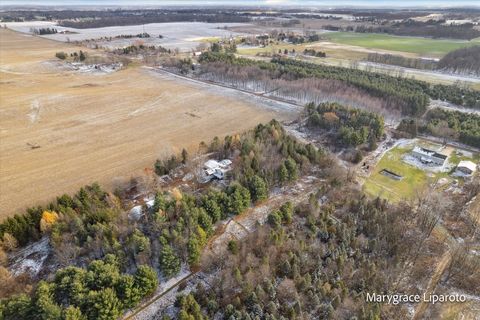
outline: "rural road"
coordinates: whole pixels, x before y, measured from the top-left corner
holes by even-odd
[[[397,72],[404,73],[404,76],[423,76],[440,79],[453,82],[459,81],[463,82],[480,83],[480,78],[473,76],[452,74],[436,71],[423,70],[390,65],[371,62],[365,61],[359,61],[358,64],[360,68],[364,70],[370,68],[377,69],[374,71],[389,72]]]
[[[427,297],[434,293],[438,283],[449,264],[451,260],[451,256],[450,249],[445,252],[437,265],[435,270],[430,280],[425,293]],[[418,320],[422,319],[425,312],[429,306],[428,302],[422,300],[419,305],[415,308],[415,312],[412,320]]]
[[[343,67],[353,68],[387,74],[397,74],[404,77],[414,77],[423,80],[430,80],[437,83],[441,82],[444,83],[450,83],[461,82],[473,84],[480,84],[480,77],[465,75],[459,75],[450,73],[446,73],[438,71],[433,71],[409,68],[366,61],[355,61],[344,59],[331,59],[319,61],[320,64]]]
[[[456,111],[464,113],[470,113],[478,115],[480,115],[480,109],[474,109],[463,107],[458,106],[444,101],[436,100],[431,100],[429,105],[428,106],[428,110],[432,109],[437,108],[443,109],[449,111]]]

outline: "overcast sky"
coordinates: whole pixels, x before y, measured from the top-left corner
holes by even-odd
[[[222,0],[174,0],[176,1],[168,0],[94,0],[0,0],[0,6],[19,5],[45,5],[49,6],[82,5],[94,6],[96,5],[119,6],[161,6],[184,5],[228,5],[241,6],[245,5],[260,6],[307,6],[312,7],[316,6],[327,7],[351,6],[384,7],[388,6],[401,7],[438,7],[461,6],[476,6],[480,7],[480,0],[463,0],[395,0],[388,1],[372,0],[339,0],[331,1],[303,0]]]

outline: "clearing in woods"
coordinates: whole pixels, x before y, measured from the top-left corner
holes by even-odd
[[[262,102],[250,97],[172,77],[158,75],[144,68],[130,67],[120,71],[103,75],[64,70],[56,65],[54,54],[58,51],[73,52],[81,49],[70,45],[1,29],[0,34],[0,220],[19,211],[28,206],[43,204],[64,193],[72,193],[82,186],[97,181],[108,188],[113,188],[118,181],[124,181],[154,164],[156,158],[167,156],[173,152],[180,152],[183,146],[194,152],[201,141],[210,141],[213,137],[245,131],[257,124],[275,118],[282,120],[290,118],[292,114],[262,106]]]

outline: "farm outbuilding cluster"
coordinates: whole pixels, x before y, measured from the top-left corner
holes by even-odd
[[[443,166],[447,158],[447,155],[442,154],[432,150],[417,146],[416,145],[412,151],[412,156],[416,158],[422,162],[424,164],[438,166]]]
[[[210,181],[214,179],[223,180],[225,177],[225,173],[231,170],[231,167],[232,161],[228,159],[226,159],[219,161],[212,159],[211,159],[204,163],[203,169],[202,182],[206,182]]]

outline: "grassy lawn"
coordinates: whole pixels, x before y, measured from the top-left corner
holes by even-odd
[[[436,187],[438,191],[448,188],[451,182],[457,180],[461,185],[464,179],[452,177],[451,172],[437,172],[425,171],[409,164],[405,163],[402,159],[405,154],[411,152],[414,144],[406,146],[398,146],[387,152],[378,163],[372,173],[366,180],[363,186],[364,192],[373,197],[379,196],[393,202],[397,202],[403,200],[409,200],[414,199],[417,194],[439,179],[446,178],[449,182]],[[480,154],[459,153],[455,150],[451,149],[444,154],[449,154],[448,165],[452,167],[452,171],[461,160],[468,160],[476,162],[480,161]],[[388,170],[404,177],[402,180],[396,180],[379,173],[384,169]],[[425,141],[415,143],[434,150],[440,146]]]
[[[414,53],[427,56],[440,57],[453,50],[460,48],[477,44],[480,44],[480,39],[478,38],[468,41],[464,40],[442,39],[433,39],[416,37],[394,36],[385,34],[365,33],[343,32],[332,32],[325,35],[333,42],[343,44],[358,46],[371,49],[379,49]]]
[[[301,44],[297,45],[285,43],[280,43],[278,44],[271,44],[265,47],[240,48],[237,48],[238,53],[244,55],[255,55],[258,53],[278,53],[279,48],[283,53],[284,49],[286,49],[290,51],[294,48],[297,53],[301,53],[306,48],[306,44]]]
[[[312,43],[298,44],[294,45],[294,44],[281,43],[277,44],[271,44],[266,47],[246,48],[238,48],[237,51],[240,55],[254,56],[258,53],[268,53],[277,54],[280,49],[283,52],[286,48],[290,52],[293,48],[298,53],[302,53],[307,48],[325,52],[329,58],[339,59],[356,60],[361,60],[366,59],[368,53],[338,48],[331,48],[323,46],[321,42],[310,42]],[[308,60],[317,60],[323,62],[326,58],[313,58]]]
[[[411,148],[406,148],[396,147],[385,154],[376,167],[373,172],[364,184],[364,191],[368,194],[375,197],[379,196],[394,202],[407,199],[412,199],[420,191],[427,187],[429,178],[424,171],[407,164],[402,161],[402,157],[405,153],[410,152]],[[384,169],[386,169],[404,177],[402,180],[398,181],[383,175],[379,172]]]

